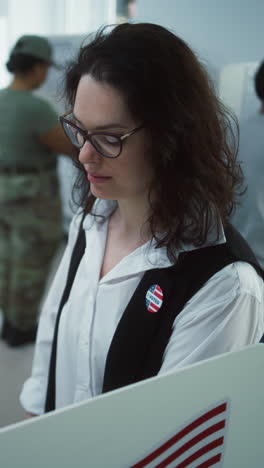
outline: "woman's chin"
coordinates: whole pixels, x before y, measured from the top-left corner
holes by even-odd
[[[94,187],[91,183],[90,190],[90,191],[94,197],[107,200],[112,200],[114,199],[112,195],[105,190],[98,188]]]

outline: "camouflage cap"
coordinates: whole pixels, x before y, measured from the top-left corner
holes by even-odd
[[[16,43],[11,51],[11,55],[21,54],[30,55],[34,57],[42,60],[52,65],[55,65],[52,59],[52,47],[49,41],[45,37],[36,35],[24,35],[18,39]]]

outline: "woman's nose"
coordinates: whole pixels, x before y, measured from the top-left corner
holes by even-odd
[[[89,140],[86,140],[83,146],[80,150],[79,155],[79,160],[82,164],[86,164],[90,162],[96,162],[100,160],[101,158],[101,156],[93,146],[90,142]]]

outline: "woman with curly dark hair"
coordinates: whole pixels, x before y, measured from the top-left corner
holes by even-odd
[[[77,60],[69,69],[65,79],[70,111],[61,118],[62,125],[71,142],[79,149],[80,178],[77,184],[80,209],[72,221],[67,248],[42,312],[32,374],[21,393],[21,402],[28,413],[37,414],[97,395],[104,392],[259,341],[263,333],[263,287],[262,272],[242,238],[227,223],[242,177],[236,158],[235,127],[214,92],[204,68],[185,42],[161,26],[150,24],[122,24],[109,31],[100,31],[90,43],[81,49]]]

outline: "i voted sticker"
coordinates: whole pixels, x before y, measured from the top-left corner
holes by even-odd
[[[152,285],[148,290],[146,296],[146,302],[147,310],[152,313],[156,313],[161,308],[163,301],[163,292],[160,286],[156,284],[157,285]]]

